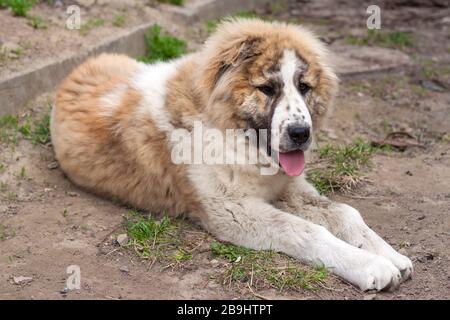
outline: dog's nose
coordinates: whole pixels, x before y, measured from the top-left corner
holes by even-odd
[[[301,145],[307,142],[310,136],[310,128],[308,127],[296,125],[292,125],[288,127],[288,132],[290,139],[296,143]]]

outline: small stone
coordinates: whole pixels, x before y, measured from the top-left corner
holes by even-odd
[[[128,238],[127,234],[121,234],[119,235],[118,235],[116,239],[117,243],[121,246],[126,245],[128,242]]]
[[[20,276],[18,277],[13,277],[13,281],[15,285],[24,285],[28,284],[33,281],[33,278],[31,277]]]
[[[219,263],[219,261],[215,259],[214,259],[209,262],[214,265],[215,265]]]
[[[432,91],[441,92],[445,91],[445,88],[443,84],[436,80],[421,80],[420,83],[422,87],[428,90]]]
[[[422,215],[418,217],[417,220],[420,220],[418,221],[425,219],[425,215]]]
[[[68,192],[67,194],[71,197],[79,197],[79,194],[75,192]]]
[[[119,269],[121,272],[128,273],[130,272],[129,268],[126,266],[121,266]]]
[[[59,166],[58,162],[55,161],[47,165],[47,167],[49,170],[53,170],[58,168]]]
[[[375,300],[377,295],[375,294],[366,294],[368,295],[364,295],[363,299],[366,300]]]
[[[60,294],[64,295],[68,293],[69,291],[69,289],[67,288],[65,288],[61,290],[60,293]]]

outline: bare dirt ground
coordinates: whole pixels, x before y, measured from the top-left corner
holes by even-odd
[[[398,291],[373,294],[361,292],[330,274],[318,290],[278,291],[274,289],[262,289],[256,294],[271,298],[308,299],[450,299],[450,91],[450,73],[448,68],[450,60],[448,8],[415,6],[403,7],[393,5],[382,11],[383,28],[413,32],[417,38],[415,47],[401,49],[413,58],[415,69],[404,73],[380,75],[372,79],[346,80],[341,83],[341,91],[334,110],[328,117],[328,126],[319,139],[319,147],[326,143],[348,143],[359,137],[369,141],[382,140],[390,132],[409,132],[423,147],[409,147],[406,151],[374,154],[371,166],[365,169],[366,182],[349,194],[335,193],[332,198],[349,204],[360,210],[367,223],[392,245],[413,260],[415,271],[413,279],[403,284]],[[17,145],[0,144],[0,227],[0,299],[171,299],[178,298],[195,299],[258,298],[244,285],[223,285],[214,278],[224,269],[222,262],[217,263],[208,248],[212,238],[194,226],[188,227],[190,232],[199,234],[203,240],[195,251],[193,258],[185,267],[162,270],[159,264],[152,265],[113,243],[116,235],[123,232],[123,217],[130,209],[82,191],[71,183],[55,165],[51,145],[34,145],[20,137]],[[273,13],[277,18],[285,20],[296,19],[311,26],[331,42],[345,43],[349,34],[360,35],[365,33],[365,6],[347,1],[323,1],[309,2],[291,1],[287,14],[285,8]],[[77,264],[81,269],[81,290],[66,292],[66,267]],[[27,113],[38,116],[43,113],[53,94],[46,94],[31,104]],[[423,88],[420,81],[436,79],[446,88],[439,92]],[[192,27],[192,37],[198,45],[205,33]],[[13,277],[32,277],[31,282],[21,285],[14,284]]]
[[[131,0],[98,1],[90,0],[78,1],[58,0],[50,4],[43,2],[38,2],[29,12],[29,17],[38,17],[42,20],[40,24],[33,26],[30,18],[13,16],[8,10],[0,10],[0,48],[2,44],[13,50],[0,56],[0,78],[6,78],[13,74],[48,63],[56,56],[61,57],[70,56],[77,52],[89,49],[93,46],[115,37],[143,23],[153,21],[163,26],[165,30],[180,37],[184,37],[189,30],[185,28],[179,28],[178,24],[172,22],[168,15],[161,12],[157,1]],[[70,15],[66,10],[72,4],[79,5],[81,29],[70,30],[65,27]]]

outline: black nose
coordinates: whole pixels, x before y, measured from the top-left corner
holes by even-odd
[[[310,129],[311,128],[303,126],[293,125],[288,127],[288,133],[291,140],[298,144],[303,144],[307,142],[310,136]]]

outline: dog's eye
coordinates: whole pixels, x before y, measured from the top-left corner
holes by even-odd
[[[275,94],[275,87],[272,85],[261,85],[263,86],[258,86],[257,89],[261,91],[263,93],[268,96],[274,96]]]
[[[299,82],[298,87],[298,89],[302,95],[304,95],[312,88],[309,85],[303,82]]]

